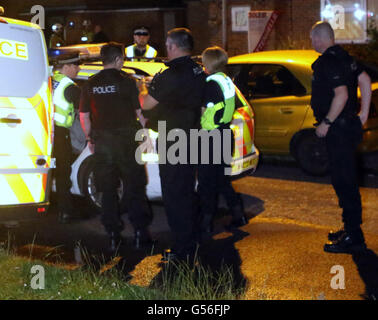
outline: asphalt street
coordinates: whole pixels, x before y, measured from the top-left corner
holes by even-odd
[[[236,190],[242,194],[249,220],[249,224],[232,233],[226,231],[224,226],[230,219],[221,201],[212,239],[199,246],[198,255],[202,263],[215,270],[224,264],[232,267],[236,284],[244,289],[241,299],[362,299],[376,296],[378,285],[378,213],[378,175],[367,172],[363,173],[361,181],[361,192],[363,203],[364,230],[369,250],[363,255],[328,254],[322,251],[329,229],[335,230],[341,227],[340,210],[337,205],[336,197],[327,177],[312,177],[305,174],[292,163],[279,164],[266,160],[258,168],[254,175],[245,177],[233,182]],[[89,214],[88,218],[69,224],[59,224],[55,207],[53,205],[48,214],[40,219],[33,221],[0,226],[0,241],[5,245],[10,245],[18,254],[39,259],[74,264],[81,261],[76,248],[80,245],[83,261],[87,257],[105,263],[112,258],[107,251],[108,240],[99,219],[86,205],[82,198],[76,198],[77,206],[81,211]],[[123,234],[127,243],[119,249],[118,256],[122,257],[122,269],[130,278],[130,283],[148,287],[161,271],[161,252],[170,246],[170,235],[162,203],[153,203],[154,220],[151,229],[153,235],[158,241],[154,247],[137,250],[132,247],[133,232],[124,214],[125,228]],[[344,276],[343,280],[344,288],[335,289],[331,285],[342,270]]]

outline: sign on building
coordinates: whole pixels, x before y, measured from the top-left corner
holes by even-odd
[[[249,52],[255,52],[263,50],[267,42],[269,36],[271,32],[278,17],[278,11],[250,11],[248,14],[248,48]]]

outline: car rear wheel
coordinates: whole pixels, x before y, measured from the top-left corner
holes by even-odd
[[[94,160],[93,156],[91,156],[85,159],[80,167],[79,173],[79,177],[80,189],[82,193],[85,197],[88,205],[99,213],[101,212],[102,196],[102,192],[97,191],[95,183],[94,174]],[[125,183],[124,179],[120,179],[118,188],[117,190],[119,199],[123,199],[124,193],[124,187]]]
[[[302,170],[309,174],[317,176],[323,176],[327,174],[329,169],[329,164],[327,152],[325,143],[324,139],[320,139],[315,135],[315,131],[311,130],[304,133],[302,135],[298,140],[294,149],[294,156]]]

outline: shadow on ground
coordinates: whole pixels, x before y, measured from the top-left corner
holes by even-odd
[[[155,214],[156,223],[151,231],[157,242],[153,247],[148,247],[137,250],[133,246],[133,234],[129,224],[125,231],[125,244],[119,248],[117,254],[112,253],[107,250],[109,242],[108,238],[99,222],[99,216],[94,214],[86,205],[83,199],[76,199],[77,208],[88,215],[87,219],[83,219],[69,224],[59,224],[57,211],[54,202],[51,207],[49,214],[35,223],[20,223],[18,227],[1,233],[5,235],[9,231],[9,238],[16,249],[17,254],[28,258],[73,265],[81,265],[85,268],[89,267],[99,271],[107,267],[111,268],[115,266],[122,271],[126,280],[131,279],[131,275],[136,268],[146,257],[161,254],[171,246],[170,232],[165,219],[164,207],[157,203],[153,203]],[[245,287],[246,281],[241,272],[240,267],[242,262],[235,244],[249,234],[238,229],[231,233],[225,233],[225,226],[231,219],[221,200],[219,210],[215,220],[213,238],[199,247],[198,255],[202,267],[211,271],[213,275],[223,272],[225,267],[230,272],[233,280],[233,289],[238,292],[242,291]],[[246,214],[248,219],[252,219],[264,211],[264,202],[260,199],[247,195],[242,195]],[[162,264],[162,274],[166,267]]]
[[[167,278],[173,278],[182,276],[183,269],[192,270],[190,273],[193,282],[207,281],[208,286],[220,289],[219,286],[224,286],[219,292],[219,294],[231,293],[232,297],[237,297],[242,295],[246,289],[247,281],[241,271],[241,266],[242,262],[238,251],[235,244],[250,234],[237,228],[231,232],[226,231],[225,226],[229,223],[231,218],[228,211],[225,207],[224,200],[220,199],[220,201],[217,215],[214,220],[214,231],[211,236],[198,247],[195,263],[190,262],[183,268],[181,263],[161,263],[161,270],[151,282],[151,288],[163,289],[166,284]],[[264,202],[260,199],[249,195],[241,194],[243,200],[245,212],[248,220],[252,219],[264,211]],[[223,298],[223,295],[212,299]],[[204,280],[204,271],[206,275]]]
[[[351,255],[357,267],[359,274],[365,285],[365,293],[362,297],[368,300],[378,300],[378,256],[372,250],[368,249],[365,252]]]

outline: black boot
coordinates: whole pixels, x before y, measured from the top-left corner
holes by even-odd
[[[328,235],[328,240],[331,241],[336,241],[338,240],[345,235],[346,231],[343,229],[337,231],[333,232],[335,231],[330,231]]]
[[[153,239],[152,238],[148,229],[146,228],[142,228],[140,229],[136,229],[134,235],[134,241],[133,241],[135,249],[140,249],[140,248],[153,245],[156,241]]]
[[[339,253],[352,254],[365,251],[367,249],[364,241],[359,241],[354,238],[350,235],[346,233],[340,239],[333,243],[324,245],[324,251],[330,253]]]
[[[229,209],[232,216],[232,220],[231,221],[226,227],[226,229],[230,231],[230,230],[238,228],[247,224],[248,224],[248,220],[244,213],[244,209],[242,201],[239,196],[239,204]]]
[[[111,232],[110,235],[110,242],[109,249],[112,253],[116,253],[119,249],[122,244],[122,240],[119,232]]]
[[[64,211],[59,211],[58,216],[58,222],[62,224],[67,224],[72,222],[71,215]]]
[[[213,219],[212,215],[205,214],[202,218],[200,224],[200,226],[201,232],[208,233],[212,233],[213,231]]]
[[[240,227],[248,224],[248,221],[244,214],[242,217],[238,218],[233,218],[230,223],[226,226],[226,229],[230,231],[234,229],[236,229]]]

